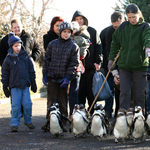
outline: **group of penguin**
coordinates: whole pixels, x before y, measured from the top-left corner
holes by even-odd
[[[83,104],[75,104],[71,119],[68,118],[61,114],[59,108],[59,103],[55,103],[49,108],[50,114],[49,118],[50,116],[49,130],[52,135],[56,137],[60,135],[64,132],[66,132],[65,127],[64,123],[63,125],[63,120],[65,120],[69,122],[69,132],[73,132],[74,136],[74,138],[77,138],[81,136],[85,136],[88,134],[92,134],[94,138],[98,138],[100,140],[109,135],[113,134],[115,138],[115,143],[121,142],[125,142],[126,139],[133,139],[134,143],[138,143],[143,142],[145,141],[146,137],[150,138],[150,113],[147,114],[146,118],[144,117],[142,109],[140,106],[136,106],[133,110],[133,108],[129,108],[128,110],[123,109],[119,109],[115,121],[112,123],[109,122],[108,118],[105,114],[104,107],[100,104],[95,104],[94,107],[94,112],[91,116],[86,110]]]

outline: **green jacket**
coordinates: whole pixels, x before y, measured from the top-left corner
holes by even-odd
[[[146,47],[150,47],[150,27],[148,23],[143,22],[143,20],[141,17],[141,21],[136,24],[137,25],[132,25],[129,21],[123,22],[117,29],[114,33],[112,37],[111,50],[110,48],[109,60],[114,60],[116,56],[120,49],[120,55],[118,59],[117,64],[119,68],[125,69],[129,71],[147,71],[148,69],[149,63],[149,59],[147,58],[145,58],[145,49]]]

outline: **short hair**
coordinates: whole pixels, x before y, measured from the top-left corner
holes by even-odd
[[[63,22],[64,20],[59,16],[57,16],[53,18],[50,24],[50,31],[53,32],[54,32],[54,24],[58,21],[59,21]]]
[[[12,24],[15,23],[20,23],[22,22],[18,19],[14,19],[12,20],[11,21],[11,26],[12,28]]]
[[[115,11],[111,16],[111,22],[115,22],[119,20],[120,19],[121,21],[124,17],[123,13],[122,13],[119,11]]]

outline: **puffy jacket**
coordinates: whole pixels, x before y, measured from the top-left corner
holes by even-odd
[[[119,50],[121,50],[119,58],[117,64],[119,68],[121,68],[125,69],[129,71],[147,71],[149,63],[149,62],[148,58],[145,58],[145,49],[146,47],[150,47],[150,28],[148,23],[143,22],[143,19],[141,18],[140,22],[139,22],[135,25],[133,25],[128,21],[122,23],[117,29],[114,33],[112,39],[111,47],[109,56],[109,60],[114,60]]]
[[[50,42],[46,50],[45,56],[44,59],[43,69],[43,73],[46,73],[48,77],[48,79],[54,82],[58,82],[67,75],[71,76],[73,79],[75,75],[76,77],[76,71],[79,64],[79,48],[76,43],[75,43],[69,38],[68,40],[64,40],[59,37],[59,38],[54,40]]]
[[[20,38],[23,42],[23,46],[24,46],[26,51],[28,55],[32,57],[34,61],[37,61],[39,58],[41,54],[41,50],[39,46],[36,42],[34,38],[29,34],[23,30],[21,35]],[[0,66],[2,66],[2,64],[8,52],[9,47],[8,42],[8,35],[7,35],[1,40],[0,45]]]
[[[8,53],[3,63],[2,68],[2,80],[1,80],[4,86],[6,86],[10,88],[22,88],[22,89],[31,85],[31,82],[35,80],[35,73],[32,62],[31,61],[26,51],[22,48],[22,49],[18,55],[18,56],[12,53],[12,51]]]

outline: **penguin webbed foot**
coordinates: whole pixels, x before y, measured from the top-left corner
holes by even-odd
[[[115,143],[119,143],[119,142],[117,138],[115,138]]]

